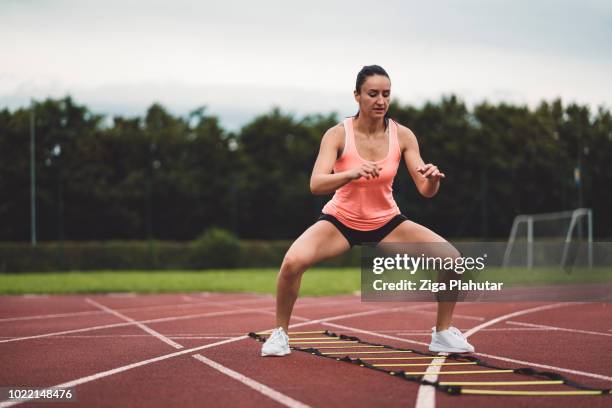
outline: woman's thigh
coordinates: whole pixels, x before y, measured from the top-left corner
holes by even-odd
[[[413,221],[407,220],[398,225],[395,229],[382,240],[381,243],[398,244],[397,248],[403,248],[402,252],[415,252],[422,253],[429,256],[444,256],[455,257],[459,256],[459,252],[444,238],[427,228]],[[394,244],[392,247],[397,247]]]
[[[447,242],[444,238],[425,227],[419,224],[409,220],[408,220],[401,223],[380,242],[407,243],[424,243]]]
[[[327,221],[322,220],[316,222],[311,226],[299,237],[294,242],[289,249],[284,260],[290,260],[308,265],[313,265],[326,259],[334,257],[343,253],[350,249],[350,246],[346,239],[334,225]]]

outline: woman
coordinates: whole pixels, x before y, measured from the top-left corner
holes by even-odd
[[[446,242],[443,238],[426,228],[409,220],[401,214],[393,198],[391,185],[402,157],[419,192],[426,197],[434,197],[444,175],[434,164],[425,164],[420,155],[416,137],[409,129],[387,118],[390,99],[390,78],[380,65],[366,66],[358,73],[354,95],[360,109],[355,117],[347,119],[327,131],[323,137],[311,178],[310,187],[313,194],[327,194],[335,192],[333,197],[324,207],[322,216],[293,243],[284,258],[277,280],[276,327],[262,347],[262,355],[282,356],[290,353],[288,341],[288,326],[293,307],[298,295],[302,274],[311,266],[325,259],[339,255],[353,246],[366,242],[391,242],[414,243]],[[450,326],[455,302],[439,302],[436,325],[432,330],[432,341],[428,349],[437,352],[473,352],[473,348],[456,328]]]

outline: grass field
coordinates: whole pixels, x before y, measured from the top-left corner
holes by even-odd
[[[133,292],[149,293],[156,292],[238,292],[275,293],[277,269],[268,269],[188,271],[100,271],[0,274],[0,294],[84,293]],[[360,273],[358,268],[314,268],[307,271],[302,280],[300,294],[313,296],[351,293],[360,289]]]
[[[130,292],[150,293],[173,292],[236,292],[275,293],[277,269],[263,269],[216,270],[196,271],[109,271],[22,273],[14,273],[0,274],[0,294],[44,294]],[[514,268],[508,269],[490,268],[474,277],[476,281],[493,280],[504,282],[506,286],[527,285],[583,283],[612,283],[612,269],[608,268],[578,269],[563,271],[557,268],[537,268],[529,270],[524,268]],[[305,273],[299,294],[308,296],[329,295],[351,293],[360,290],[361,278],[359,268],[312,268]]]

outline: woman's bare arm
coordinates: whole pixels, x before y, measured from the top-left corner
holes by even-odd
[[[311,192],[316,195],[324,195],[332,192],[353,180],[362,177],[369,178],[379,176],[380,167],[373,163],[367,162],[353,169],[338,173],[333,173],[333,167],[338,155],[344,147],[344,127],[337,125],[326,132],[322,139],[320,149],[311,175],[310,186]]]
[[[403,126],[398,126],[398,136],[403,158],[407,168],[420,194],[429,198],[435,196],[439,189],[440,183],[440,179],[445,177],[444,173],[440,172],[436,166],[430,163],[425,164],[422,158],[421,158],[417,139],[413,132],[409,129]]]

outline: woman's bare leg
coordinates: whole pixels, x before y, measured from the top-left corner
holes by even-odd
[[[322,220],[317,222],[310,227],[293,243],[284,257],[277,279],[276,308],[276,327],[281,327],[287,332],[294,304],[298,296],[302,275],[309,267],[323,260],[339,255],[348,250],[350,246],[345,238],[334,225],[327,221]]]
[[[422,244],[431,243],[446,243],[449,245],[440,245],[440,247],[432,247],[432,251],[441,251],[445,253],[427,254],[430,256],[451,257],[455,258],[460,256],[459,252],[443,238],[434,232],[419,224],[409,221],[405,221],[400,224],[388,235],[383,239],[382,243],[418,243]],[[446,330],[450,326],[456,301],[439,301],[438,304],[436,324],[436,331]]]

